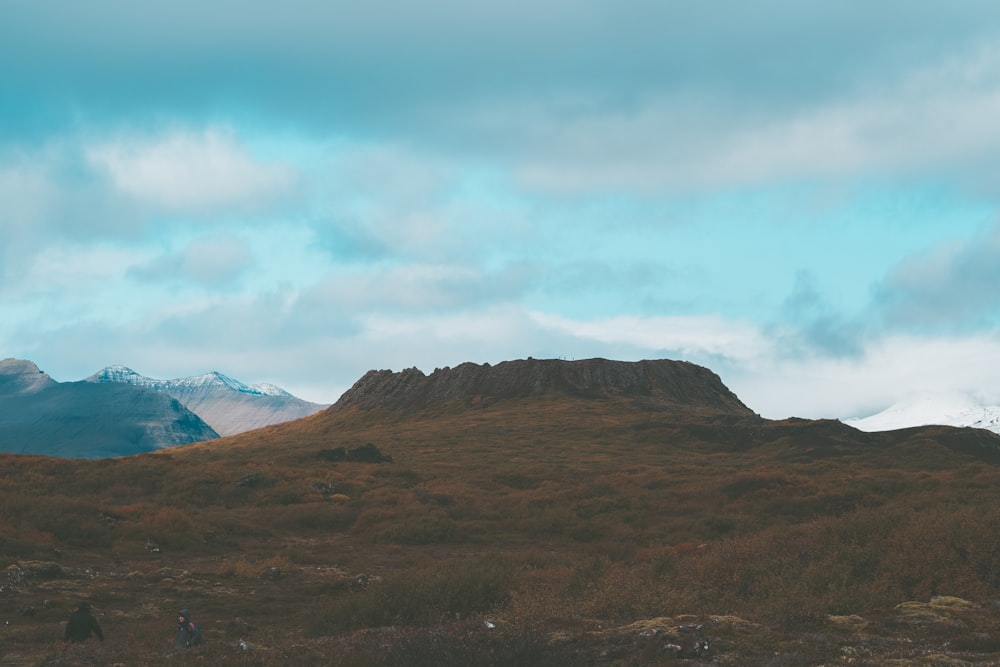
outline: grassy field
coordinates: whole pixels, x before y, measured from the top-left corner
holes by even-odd
[[[685,414],[626,399],[540,398],[444,406],[407,416],[385,411],[344,410],[216,441],[121,459],[82,461],[0,455],[0,621],[0,665],[154,665],[193,662],[241,665],[968,665],[1000,665],[1000,438],[983,431],[939,427],[866,435],[833,421],[769,421],[747,416]],[[105,642],[66,647],[59,642],[67,615],[84,599],[91,601],[107,635]],[[186,606],[205,630],[205,645],[180,652],[172,646],[176,611]],[[352,461],[343,454],[369,446],[392,461]]]

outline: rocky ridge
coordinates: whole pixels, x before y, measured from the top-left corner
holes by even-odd
[[[436,369],[430,376],[415,368],[395,372],[388,370],[370,370],[334,404],[332,410],[337,411],[352,407],[368,410],[378,408],[410,412],[461,401],[471,405],[488,405],[501,400],[551,396],[562,396],[589,399],[629,398],[691,413],[754,416],[754,412],[723,384],[719,376],[708,369],[688,362],[668,360],[647,360],[636,362],[613,361],[599,358],[573,361],[528,359],[507,361],[494,365],[467,363],[451,368]]]

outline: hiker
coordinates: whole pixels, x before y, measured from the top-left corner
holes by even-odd
[[[91,614],[91,607],[90,602],[81,602],[77,610],[70,614],[65,630],[64,637],[64,641],[69,642],[84,642],[90,637],[92,633],[101,641],[104,639],[102,629],[96,620]]]
[[[201,630],[199,625],[191,621],[191,612],[187,609],[183,609],[179,611],[178,623],[177,646],[182,647],[189,647],[202,643],[202,638]]]

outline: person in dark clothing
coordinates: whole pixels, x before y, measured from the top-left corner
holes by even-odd
[[[93,633],[101,642],[104,639],[102,629],[91,613],[91,605],[87,602],[81,602],[77,610],[70,615],[65,629],[64,640],[68,642],[85,642]]]
[[[178,622],[177,647],[190,647],[201,643],[202,639],[201,630],[197,624],[191,621],[191,615],[189,609],[183,609],[179,611]]]

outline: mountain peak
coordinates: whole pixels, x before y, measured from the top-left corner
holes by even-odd
[[[731,392],[711,370],[688,362],[668,360],[647,360],[636,362],[613,361],[599,358],[574,361],[529,359],[506,361],[495,365],[464,363],[454,368],[437,369],[429,376],[414,367],[396,373],[388,370],[368,371],[333,407],[337,410],[352,406],[367,409],[379,407],[409,412],[457,401],[473,401],[481,405],[507,399],[549,396],[601,399],[624,397],[647,400],[653,403],[687,411],[749,415],[755,414]]]
[[[57,383],[51,377],[39,369],[37,365],[30,361],[11,358],[0,360],[0,395],[9,395],[33,393]]]
[[[156,380],[143,376],[127,366],[121,365],[110,365],[85,379],[85,381],[92,382],[113,382],[145,386],[155,384]]]
[[[272,384],[263,383],[248,385],[217,371],[213,371],[205,374],[171,381],[177,387],[199,387],[212,386],[229,389],[239,393],[260,396],[291,396],[288,392]]]
[[[0,373],[7,375],[34,373],[43,373],[36,364],[28,360],[24,360],[13,358],[6,358],[0,361]]]
[[[90,382],[138,385],[171,396],[193,411],[221,435],[229,435],[307,416],[327,407],[299,399],[276,385],[264,383],[248,385],[217,371],[179,379],[161,380],[144,377],[126,366],[110,366],[86,379]]]

